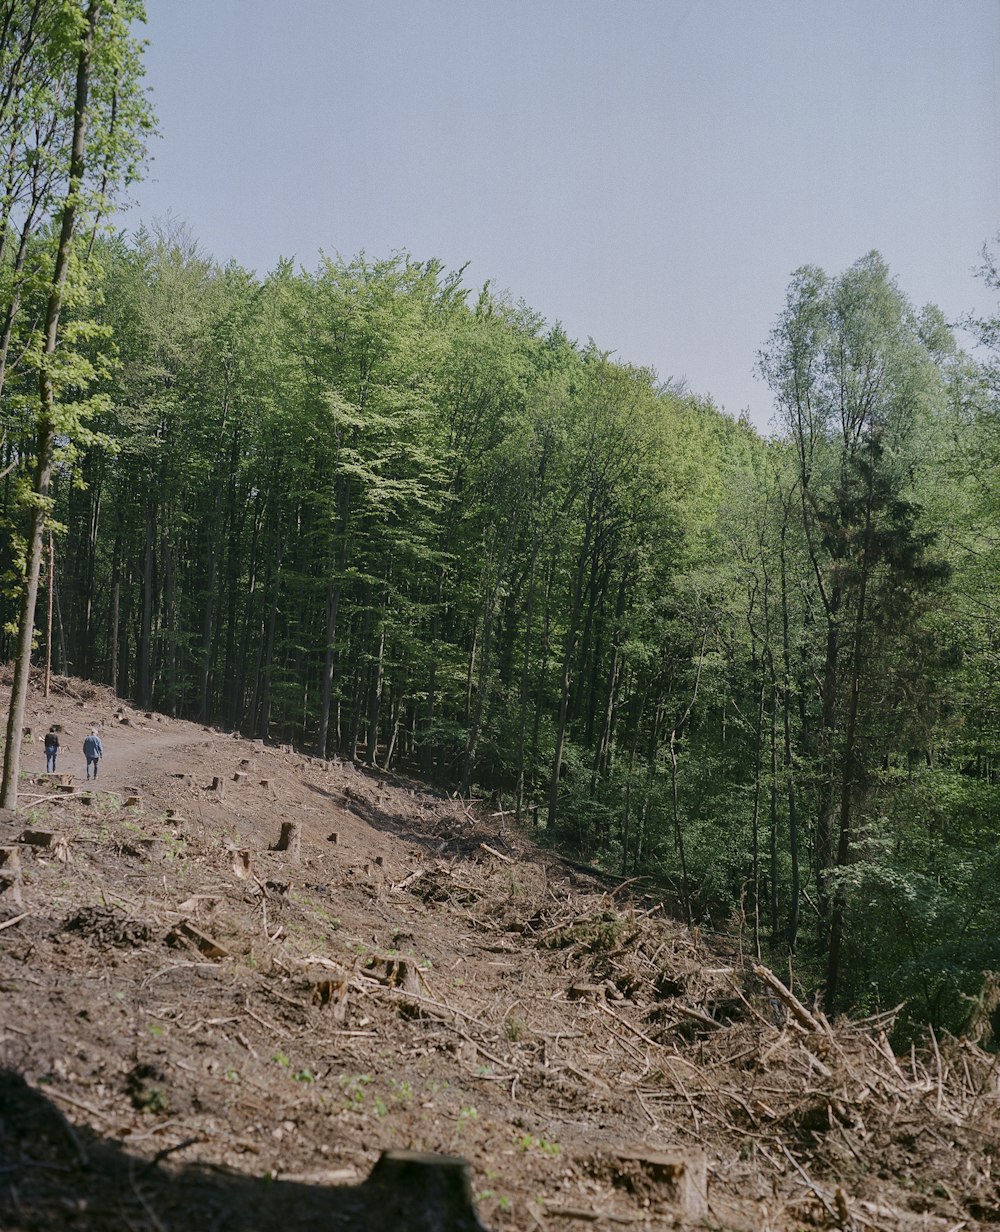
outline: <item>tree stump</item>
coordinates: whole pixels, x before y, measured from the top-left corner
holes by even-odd
[[[213,776],[212,782],[209,790],[221,795],[222,791],[222,779],[218,776]]]
[[[124,802],[124,808],[130,808],[141,807],[141,798],[137,795],[128,795]]]
[[[378,1226],[406,1228],[410,1232],[487,1232],[478,1217],[473,1198],[470,1167],[467,1161],[459,1157],[403,1150],[383,1151],[363,1187],[371,1196],[368,1206],[378,1220]]]
[[[336,845],[339,843],[339,832],[331,832],[328,836],[328,841]]]
[[[28,846],[44,849],[48,851],[64,864],[70,862],[69,841],[64,837],[53,832],[39,831],[26,829],[18,836],[18,841]]]
[[[697,1150],[657,1151],[638,1148],[615,1152],[615,1157],[628,1168],[639,1170],[652,1181],[664,1186],[669,1200],[687,1220],[702,1220],[708,1215],[706,1155]]]
[[[158,863],[164,861],[166,857],[166,846],[161,839],[153,837],[142,838],[137,841],[137,847],[140,855],[151,862]]]
[[[17,847],[0,847],[0,896],[9,893],[15,906],[20,907],[22,903],[22,880],[20,852]]]
[[[239,880],[249,880],[253,875],[253,858],[251,849],[237,849],[232,851],[233,862],[232,866],[234,874]]]
[[[281,823],[281,831],[277,842],[272,850],[287,853],[290,860],[298,862],[301,854],[301,825],[297,822],[286,821]]]
[[[247,781],[248,777],[247,773],[240,771],[236,771],[233,776],[233,781],[239,783]]]

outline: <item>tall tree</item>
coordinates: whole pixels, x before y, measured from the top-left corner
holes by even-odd
[[[21,736],[31,654],[44,529],[50,506],[50,486],[57,433],[71,438],[79,428],[79,407],[57,406],[60,380],[67,380],[57,363],[61,322],[75,240],[80,222],[94,222],[106,204],[106,194],[128,176],[134,166],[136,142],[146,119],[142,106],[134,101],[138,93],[135,42],[129,24],[142,14],[139,6],[107,0],[89,0],[84,11],[75,0],[61,0],[52,10],[51,46],[57,51],[66,44],[75,51],[74,81],[66,96],[72,99],[72,125],[66,159],[65,189],[57,220],[57,234],[41,329],[33,347],[38,375],[38,399],[35,420],[35,441],[15,668],[8,719],[0,804],[11,809],[17,805]],[[104,154],[98,184],[87,191],[87,139]],[[118,125],[118,98],[127,97],[129,124]],[[52,114],[53,131],[59,131],[58,113]],[[102,132],[93,121],[107,120]],[[52,99],[59,106],[57,90]]]

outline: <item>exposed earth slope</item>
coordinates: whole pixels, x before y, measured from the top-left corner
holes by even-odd
[[[443,798],[413,783],[133,710],[94,685],[58,680],[49,700],[31,690],[21,806],[0,825],[0,1229],[322,1229],[397,1226],[363,1182],[385,1147],[440,1152],[470,1160],[478,1217],[490,1229],[717,1228],[971,1229],[1000,1222],[998,1059],[966,1039],[895,1057],[881,1022],[830,1025],[729,941],[694,936],[634,886],[592,874],[540,850],[501,815]],[[86,794],[80,745],[91,724],[100,727],[106,752],[96,793]],[[61,726],[60,768],[75,784],[46,779],[39,734]],[[287,851],[273,851],[285,822],[297,824]]]

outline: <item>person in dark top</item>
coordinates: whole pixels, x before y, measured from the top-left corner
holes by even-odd
[[[91,768],[93,768],[93,779],[97,779],[99,762],[103,754],[102,744],[95,727],[83,742],[83,749],[87,764],[87,779],[91,779]]]
[[[55,773],[57,757],[60,745],[59,738],[55,726],[52,726],[44,738],[44,742],[47,772]]]

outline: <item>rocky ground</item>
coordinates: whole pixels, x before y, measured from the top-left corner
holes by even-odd
[[[883,1021],[829,1024],[730,940],[694,936],[637,887],[562,862],[486,806],[470,807],[405,780],[130,709],[101,688],[66,679],[45,699],[31,689],[19,811],[0,815],[0,1229],[180,1230],[444,1227],[441,1218],[368,1177],[383,1150],[434,1152],[468,1160],[477,1219],[489,1229],[707,1228],[782,1232],[810,1228],[960,1231],[1000,1223],[998,1058],[966,1040],[929,1041],[928,1048],[894,1056]],[[106,753],[96,791],[86,791],[81,743],[91,725],[100,728]],[[60,776],[46,777],[39,736],[55,723],[61,730]],[[457,1213],[453,1228],[476,1227],[473,1215]]]

